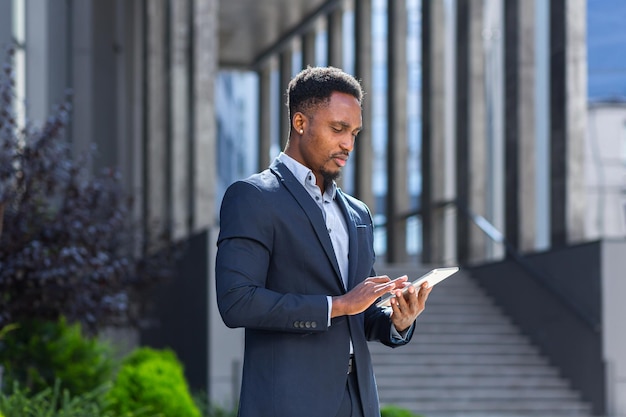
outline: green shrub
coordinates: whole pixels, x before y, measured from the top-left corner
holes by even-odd
[[[381,408],[381,417],[420,417],[419,415],[415,414],[409,410],[392,405],[388,405]]]
[[[21,323],[17,328],[5,334],[0,343],[0,363],[4,368],[3,379],[5,387],[12,387],[14,382],[34,393],[55,385],[56,381],[60,380],[63,389],[67,389],[73,396],[92,391],[111,379],[113,374],[113,351],[110,345],[95,338],[83,336],[80,324],[69,325],[64,318],[56,322],[33,320]]]
[[[200,417],[200,412],[193,400],[183,373],[182,365],[172,350],[159,350],[143,347],[135,350],[125,358],[115,380],[112,389],[108,392],[109,409],[116,415],[121,415],[145,408],[149,409],[161,417]]]
[[[56,382],[53,388],[49,387],[31,396],[28,390],[19,388],[18,383],[14,384],[12,392],[7,394],[0,394],[0,417],[115,417],[104,412],[100,400],[109,386],[102,386],[90,392],[72,397],[68,390],[62,390],[60,381]]]

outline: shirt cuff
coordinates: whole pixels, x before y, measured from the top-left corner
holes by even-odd
[[[328,311],[327,318],[328,325],[330,328],[331,322],[332,302],[332,296],[327,296],[328,307]]]
[[[391,334],[391,339],[392,343],[399,343],[397,344],[406,343],[409,339],[412,334],[414,329],[415,323],[413,323],[409,328],[401,332],[398,331],[395,327],[395,325],[391,324],[390,332]]]

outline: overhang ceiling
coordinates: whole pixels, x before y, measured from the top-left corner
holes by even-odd
[[[334,7],[339,2],[334,0],[219,0],[219,63],[221,67],[231,67],[250,68],[254,66],[259,58],[290,34],[297,33],[302,22],[310,22],[316,16]]]

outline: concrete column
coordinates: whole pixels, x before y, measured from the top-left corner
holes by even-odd
[[[71,85],[73,92],[73,108],[70,133],[73,149],[78,154],[87,152],[92,143],[95,133],[94,118],[95,114],[93,108],[95,79],[94,74],[93,27],[92,23],[93,15],[93,0],[74,2],[72,9],[72,20],[71,24],[72,42]]]
[[[388,59],[388,110],[387,173],[388,177],[386,214],[387,218],[387,262],[405,262],[407,258],[406,241],[406,216],[409,206],[407,179],[407,165],[408,146],[407,123],[407,98],[405,93],[407,89],[407,72],[406,49],[407,27],[407,12],[405,0],[389,0],[387,9],[388,17],[388,43],[387,47]]]
[[[470,213],[487,216],[487,141],[484,48],[483,32],[484,28],[484,0],[458,0],[457,5],[457,98],[456,111],[457,127],[456,131],[457,175],[457,196],[458,206],[457,229],[457,255],[460,263],[484,261],[488,248],[487,236],[470,220]]]
[[[623,296],[626,292],[626,282],[623,278],[623,272],[626,267],[626,259],[624,255],[626,251],[626,242],[622,241],[606,241],[602,243],[602,302],[603,354],[606,365],[606,385],[607,397],[605,415],[612,416],[619,416],[626,415],[626,335],[623,329],[623,319],[626,314],[626,304],[624,304]]]
[[[128,2],[124,0],[120,0],[129,13],[127,23],[128,28],[126,49],[127,53],[126,70],[125,76],[128,88],[125,89],[125,95],[119,94],[119,100],[126,100],[128,125],[126,130],[129,138],[126,143],[125,152],[127,160],[122,169],[128,190],[134,196],[133,213],[133,221],[140,227],[145,227],[146,185],[144,178],[145,161],[144,150],[144,140],[147,136],[146,130],[147,110],[145,106],[145,86],[146,62],[145,58],[147,41],[145,36],[147,32],[147,26],[145,9],[142,2]],[[144,246],[143,238],[147,234],[138,232],[139,237],[135,244],[136,255],[139,256]]]
[[[42,126],[46,121],[54,103],[59,103],[63,98],[63,88],[58,87],[67,83],[65,68],[66,60],[65,45],[65,32],[66,26],[64,16],[56,6],[60,6],[64,12],[65,7],[57,1],[33,0],[25,3],[25,42],[27,46],[25,50],[26,70],[26,113],[28,121]]]
[[[339,7],[328,14],[327,19],[327,65],[343,69],[343,8]]]
[[[302,67],[303,69],[309,66],[315,66],[315,60],[316,36],[316,32],[313,25],[313,28],[304,34],[301,39],[302,61]]]
[[[586,12],[587,4],[586,0],[568,0],[566,7],[567,15],[566,45],[567,95],[566,107],[567,133],[567,242],[571,244],[585,241],[586,195],[584,161],[584,154],[587,126],[587,81]]]
[[[194,122],[192,135],[194,140],[193,147],[192,175],[193,191],[193,231],[204,230],[217,222],[217,210],[215,202],[215,193],[217,172],[216,149],[216,142],[217,130],[215,116],[215,90],[214,83],[217,76],[218,66],[218,35],[217,31],[218,23],[218,0],[193,0],[193,37],[192,41],[194,62],[193,73],[193,87],[194,95],[193,106]]]
[[[103,168],[118,167],[119,141],[113,140],[116,136],[118,123],[118,112],[114,110],[118,103],[117,96],[118,76],[117,65],[119,61],[123,62],[121,45],[116,37],[116,32],[120,23],[116,18],[116,1],[101,2],[95,0],[92,4],[92,49],[94,86],[91,86],[93,93],[93,136],[86,139],[97,146],[98,154],[94,161],[94,172],[100,172]]]
[[[278,126],[280,150],[284,150],[289,134],[291,122],[288,115],[288,110],[286,106],[288,84],[292,77],[292,51],[290,48],[280,53],[279,60],[279,109],[279,126]]]
[[[446,175],[448,169],[446,165],[446,148],[445,63],[445,11],[443,2],[436,1],[422,3],[422,110],[422,204],[423,244],[422,261],[426,263],[441,263],[445,258],[445,209],[439,205],[446,199],[445,191]]]
[[[167,25],[165,12],[166,8],[165,0],[154,0],[146,3],[147,7],[147,103],[146,150],[146,176],[144,180],[146,184],[146,250],[150,252],[160,248],[159,240],[168,234],[168,213],[166,197],[166,190],[168,186],[167,169],[168,158],[167,151],[167,144],[168,128],[167,123],[166,52],[167,42],[166,33]]]
[[[535,3],[512,0],[504,3],[505,11],[505,68],[506,86],[505,97],[506,195],[506,221],[505,234],[510,243],[520,251],[531,251],[535,249],[536,213],[536,174],[535,107],[536,102],[535,89]]]
[[[170,186],[172,193],[172,209],[171,216],[172,238],[176,240],[182,239],[189,235],[189,230],[191,210],[189,206],[191,181],[189,168],[190,162],[190,133],[191,127],[189,123],[190,70],[189,51],[191,43],[191,36],[189,22],[191,11],[189,0],[173,0],[171,4],[170,27],[170,98],[169,110],[171,121],[171,152],[169,156],[169,163],[171,167]]]
[[[271,142],[271,65],[267,64],[258,70],[259,86],[259,129],[258,170],[263,170],[269,166],[271,157],[270,152]]]
[[[486,188],[487,180],[487,151],[488,147],[487,138],[486,113],[484,41],[483,35],[484,27],[484,0],[469,1],[469,35],[468,74],[468,98],[467,102],[468,122],[468,151],[469,187],[468,206],[474,213],[486,217],[488,209],[487,204],[488,192]],[[468,237],[469,247],[469,261],[483,261],[487,253],[489,242],[483,231],[474,224],[470,224]]]
[[[362,106],[362,117],[364,129],[358,136],[353,154],[355,169],[354,181],[355,189],[355,196],[367,204],[370,208],[374,208],[374,199],[372,183],[372,163],[373,159],[372,136],[372,110],[373,104],[369,98],[373,90],[372,69],[372,0],[359,0],[354,3],[355,23],[355,76],[361,82],[362,88],[366,94]]]
[[[12,1],[6,1],[0,1],[0,51],[4,52],[4,48],[12,42],[13,36],[13,14]],[[3,53],[1,58],[4,62],[5,57]]]
[[[585,199],[584,192],[584,160],[583,155],[586,124],[586,87],[585,0],[555,0],[550,3],[550,82],[551,184],[551,244],[556,247],[584,240]]]

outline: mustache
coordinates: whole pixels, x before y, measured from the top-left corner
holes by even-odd
[[[330,158],[332,159],[337,157],[341,158],[345,158],[347,161],[349,158],[349,152],[339,152],[332,154]]]

